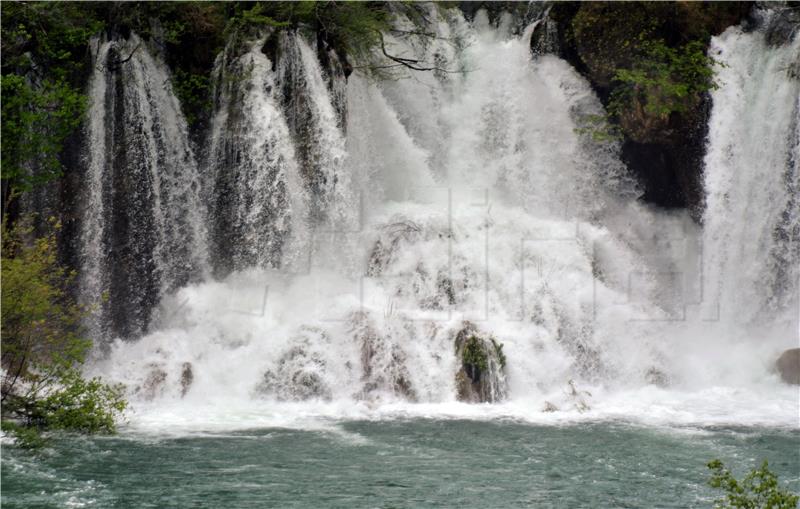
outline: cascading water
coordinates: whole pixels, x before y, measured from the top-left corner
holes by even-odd
[[[146,331],[152,319],[151,313],[164,294],[181,286],[205,273],[206,243],[197,167],[178,100],[172,92],[166,66],[150,53],[143,42],[134,34],[129,39],[93,40],[94,69],[89,88],[90,108],[88,118],[87,188],[81,232],[81,291],[88,304],[100,306],[94,329],[95,335],[134,337]]]
[[[733,327],[754,328],[748,334],[782,334],[789,340],[796,337],[800,329],[798,291],[800,283],[800,63],[800,36],[784,46],[769,47],[763,29],[748,34],[736,26],[712,41],[711,53],[724,64],[716,75],[721,87],[712,93],[714,107],[710,121],[709,143],[705,163],[706,210],[704,239],[709,315]],[[776,326],[775,331],[764,331],[763,327],[771,322]],[[770,22],[768,13],[764,26]]]
[[[204,426],[218,419],[226,426],[272,424],[314,413],[349,416],[381,411],[469,415],[495,413],[538,419],[581,414],[681,420],[726,420],[733,408],[744,408],[740,419],[792,421],[791,389],[780,387],[765,365],[778,343],[732,345],[732,364],[718,358],[729,337],[704,338],[696,323],[675,322],[676,271],[689,269],[697,231],[682,217],[651,211],[635,202],[637,191],[617,157],[618,145],[581,134],[582,118],[603,112],[588,84],[565,62],[549,54],[531,58],[529,39],[533,25],[519,38],[479,13],[471,24],[449,11],[431,27],[437,39],[385,37],[388,52],[435,64],[436,70],[378,84],[356,72],[345,81],[318,62],[319,52],[298,33],[273,34],[226,48],[216,67],[216,111],[204,172],[212,263],[219,278],[182,286],[161,299],[160,322],[136,342],[114,342],[109,356],[95,364],[96,373],[127,384],[141,414],[137,422],[170,420],[172,424],[204,411]],[[754,272],[782,281],[797,266],[797,109],[767,131],[772,111],[744,101],[731,87],[752,87],[735,77],[760,66],[759,78],[775,80],[781,98],[771,104],[797,106],[797,80],[779,70],[799,47],[764,48],[758,35],[731,31],[714,41],[723,56],[731,44],[749,49],[719,72],[721,87],[715,92],[706,176],[709,193],[704,242],[707,274],[722,297],[737,283],[730,271],[752,262]],[[150,94],[161,115],[178,112],[173,97],[134,70],[150,64],[164,78],[163,69],[142,50],[134,54],[130,84],[123,86],[98,70],[92,84],[93,107],[105,118],[92,123],[92,154],[118,154],[107,145],[117,138],[94,133],[120,114],[96,98]],[[771,232],[768,251],[729,253],[748,233],[728,241],[725,218],[733,206],[743,214],[773,197],[762,226]],[[107,238],[116,204],[110,194],[112,173],[90,164],[95,177],[84,243],[89,254]],[[768,190],[732,201],[732,192],[751,192],[739,179],[758,145],[738,141],[762,124],[765,136],[786,148],[760,169],[774,180]],[[726,119],[744,108],[752,120],[741,134]],[[100,287],[115,274],[106,262],[90,273]],[[780,304],[758,301],[787,311],[798,290],[784,286]],[[143,241],[155,263],[162,263],[162,243]],[[130,41],[100,44],[100,53],[137,46]],[[152,179],[172,167],[132,167]],[[167,134],[151,126],[139,140],[160,140]],[[169,220],[155,214],[143,217],[141,225]],[[491,407],[465,405],[456,401],[495,401]],[[151,122],[156,112],[141,106],[136,110]],[[163,199],[163,183],[148,194]],[[154,148],[154,162],[168,157]],[[726,149],[734,135],[738,152]],[[719,388],[716,382],[747,390]]]
[[[234,56],[232,47],[228,47],[218,60],[215,72],[217,109],[213,124],[205,180],[211,183],[207,192],[213,264],[217,272],[224,275],[233,270],[254,266],[263,267],[279,267],[290,235],[299,235],[309,201],[299,179],[299,171],[287,124],[280,110],[271,62],[261,50],[265,40],[252,41],[243,56]]]

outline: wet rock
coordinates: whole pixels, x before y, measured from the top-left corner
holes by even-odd
[[[644,378],[647,383],[662,388],[670,386],[670,378],[666,373],[659,369],[654,367],[650,367],[645,374]]]
[[[362,377],[363,387],[360,397],[366,398],[375,393],[383,391],[391,393],[412,401],[417,399],[416,393],[412,386],[410,372],[407,366],[407,356],[397,343],[385,334],[380,334],[364,314],[360,313],[354,317],[353,326],[354,340],[360,344]]]
[[[281,401],[293,401],[313,399],[331,399],[331,391],[326,382],[324,375],[325,363],[321,356],[315,352],[310,351],[308,345],[302,344],[291,348],[279,359],[277,369],[265,371],[261,381],[256,388],[256,394],[272,396]]]
[[[552,37],[548,32],[557,33],[557,53],[588,79],[604,104],[608,106],[618,85],[614,79],[618,69],[631,69],[645,52],[644,44],[658,40],[673,48],[680,47],[688,42],[698,42],[707,46],[710,35],[722,33],[727,27],[737,24],[747,16],[752,6],[750,2],[555,2],[546,16],[557,25],[555,30],[544,26],[538,27],[540,35],[531,39],[533,54]],[[702,174],[709,101],[707,94],[695,93],[685,99],[686,107],[666,115],[645,108],[638,94],[627,94],[620,106],[619,122],[622,136],[622,159],[638,180],[643,192],[641,200],[668,208],[687,207],[695,220],[700,221],[703,207]]]
[[[533,31],[531,37],[531,50],[534,56],[538,56],[546,54],[553,54],[558,55],[560,50],[558,38],[558,27],[556,21],[546,15],[536,26]]]
[[[182,366],[180,382],[181,388],[181,397],[185,396],[191,387],[194,378],[192,364],[189,362],[184,362]]]
[[[768,22],[765,35],[767,43],[771,46],[780,46],[791,42],[800,28],[800,10],[796,6],[786,7],[776,9],[773,15]]]
[[[381,275],[384,271],[396,257],[402,243],[412,243],[419,238],[422,231],[421,226],[410,220],[398,216],[381,228],[381,236],[376,242],[370,255],[367,270],[367,276],[374,277]]]
[[[580,390],[574,380],[569,380],[568,383],[569,389],[568,394],[572,399],[574,407],[580,414],[591,409],[591,408],[586,399],[592,396],[590,392],[584,390]]]
[[[505,373],[506,359],[502,349],[502,345],[493,338],[480,332],[474,324],[465,321],[462,327],[457,333],[455,339],[456,355],[461,364],[455,376],[457,397],[460,401],[475,403],[480,402],[497,402],[505,398],[507,391],[506,377]]]
[[[545,401],[544,405],[542,409],[542,412],[549,413],[555,412],[559,410],[557,406],[549,401]]]
[[[782,380],[787,384],[800,385],[800,348],[795,348],[784,351],[776,361],[775,366]]]
[[[151,368],[140,390],[145,400],[152,400],[164,393],[167,376],[167,372],[162,367],[151,364],[150,367]]]

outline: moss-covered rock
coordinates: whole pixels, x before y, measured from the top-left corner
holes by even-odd
[[[507,390],[506,381],[506,358],[503,352],[503,345],[492,337],[480,332],[474,324],[465,322],[455,337],[455,343],[456,355],[460,365],[455,377],[458,400],[468,402],[496,402],[505,398]]]
[[[623,136],[622,157],[640,181],[644,190],[644,200],[668,207],[687,207],[698,220],[702,211],[701,173],[705,125],[709,100],[705,91],[712,87],[704,60],[710,37],[743,20],[751,10],[752,2],[558,2],[551,7],[547,18],[557,25],[558,53],[587,77],[607,107]],[[554,37],[542,30],[530,41],[534,52],[544,44],[541,37]]]

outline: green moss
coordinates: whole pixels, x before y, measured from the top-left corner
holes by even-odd
[[[490,338],[495,351],[495,354],[497,358],[501,368],[505,368],[506,364],[506,357],[503,351],[503,344],[498,342],[494,338]]]
[[[464,345],[462,356],[462,360],[463,364],[473,366],[481,371],[486,371],[488,368],[488,362],[487,355],[482,345],[482,341],[479,337],[472,335],[467,340]]]
[[[714,87],[713,72],[714,60],[706,56],[706,49],[711,36],[740,21],[750,9],[749,2],[593,2],[575,3],[556,3],[551,16],[559,22],[570,58],[580,70],[588,76],[606,104],[609,117],[598,121],[587,120],[581,129],[599,139],[609,139],[621,134],[638,143],[685,143],[686,127],[699,120],[703,94]]]

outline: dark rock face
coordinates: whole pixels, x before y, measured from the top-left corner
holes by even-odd
[[[194,380],[193,370],[191,362],[184,362],[182,366],[180,382],[181,388],[181,397],[184,397],[188,392]]]
[[[106,305],[112,333],[127,338],[134,337],[147,329],[153,309],[160,297],[160,279],[155,261],[156,227],[154,222],[151,174],[147,165],[143,163],[144,148],[140,146],[141,138],[126,125],[126,109],[134,106],[125,96],[125,75],[121,72],[114,72],[109,80],[106,100],[109,107],[108,115],[113,122],[107,134],[108,165],[112,175],[111,182],[107,183],[110,192],[105,194],[108,202],[105,206],[111,213],[110,227],[105,229],[103,242],[109,249],[107,272],[109,279],[109,295]],[[109,62],[120,58],[113,49],[109,54]]]
[[[776,8],[775,12],[767,24],[766,37],[767,43],[772,46],[780,46],[793,40],[794,36],[800,31],[800,9],[796,6],[789,5]]]
[[[455,376],[458,400],[471,403],[498,402],[505,398],[507,391],[505,372],[506,361],[502,349],[502,345],[493,338],[481,333],[473,323],[465,322],[455,337],[456,355],[461,364]]]
[[[786,384],[800,385],[800,348],[795,348],[784,351],[775,363],[776,368],[782,379]]]
[[[616,84],[613,79],[617,69],[630,67],[641,53],[640,37],[650,40],[663,40],[667,46],[676,48],[693,41],[707,43],[711,37],[744,20],[752,6],[752,2],[585,2],[559,2],[554,4],[533,35],[531,44],[534,55],[550,50],[568,61],[589,80],[603,102],[607,105]],[[709,101],[707,95],[699,94],[689,99],[691,105],[684,111],[662,116],[647,112],[634,96],[623,105],[619,121],[623,136],[622,158],[642,186],[644,201],[668,208],[687,208],[698,222],[702,214],[702,165]],[[776,23],[776,34],[786,32],[790,23]],[[553,35],[552,23],[557,27],[557,35]]]

